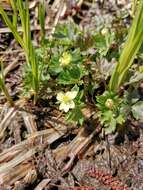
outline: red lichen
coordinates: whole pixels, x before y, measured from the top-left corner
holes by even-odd
[[[96,190],[90,187],[81,186],[79,187],[75,187],[70,190]]]
[[[114,177],[110,174],[96,168],[93,168],[88,171],[88,175],[95,178],[99,181],[105,185],[109,186],[113,189],[111,190],[133,190],[130,188],[125,184],[124,184],[118,179]]]

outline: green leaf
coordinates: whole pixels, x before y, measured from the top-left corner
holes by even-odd
[[[140,101],[138,102],[132,106],[132,113],[135,119],[143,121],[143,101]]]
[[[115,132],[116,128],[116,123],[117,125],[116,119],[113,118],[110,123],[109,127],[105,128],[105,135],[109,134],[113,132]]]
[[[75,122],[81,125],[83,124],[84,118],[84,117],[81,111],[82,106],[76,106],[75,109],[74,109],[68,113],[66,117],[67,121],[73,123],[71,122]]]
[[[113,36],[114,38],[113,34],[108,33],[107,35],[103,36],[103,35],[99,33],[95,35],[94,38],[95,42],[95,46],[97,50],[101,56],[106,56],[107,53],[113,40]]]
[[[52,56],[49,66],[49,73],[53,74],[51,75],[56,75],[63,71],[63,68],[60,66],[59,61],[59,56],[57,55],[53,56]]]
[[[82,72],[80,68],[79,67],[75,67],[68,70],[69,69],[67,69],[60,73],[60,75],[58,77],[58,82],[61,84],[77,84],[81,82],[82,81],[80,81],[83,75],[82,76]]]
[[[117,123],[121,125],[125,122],[125,121],[124,117],[120,114],[116,119]]]
[[[107,110],[109,111],[106,111],[102,113],[101,112],[102,121],[100,121],[104,124],[105,124],[106,127],[109,123],[110,125],[111,120],[112,122],[113,116],[113,112],[111,110]]]
[[[82,64],[82,59],[84,58],[81,57],[81,53],[79,48],[77,49],[76,49],[71,53],[72,57],[72,63],[77,65]]]

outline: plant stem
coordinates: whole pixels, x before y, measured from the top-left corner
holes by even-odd
[[[11,97],[10,96],[5,84],[4,79],[4,77],[2,73],[0,75],[0,87],[4,94],[7,99],[8,103],[9,101],[10,106],[14,106],[14,103]],[[0,65],[2,66],[2,64]],[[2,69],[4,68],[0,68]]]

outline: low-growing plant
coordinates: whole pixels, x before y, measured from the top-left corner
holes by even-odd
[[[111,133],[115,131],[116,129],[117,124],[123,124],[125,121],[125,114],[122,109],[123,103],[123,99],[118,97],[114,92],[105,91],[102,95],[96,97],[97,103],[96,105],[100,111],[98,111],[98,114],[101,124],[104,125],[105,129],[105,134]]]
[[[138,101],[133,104],[132,102],[132,98],[128,96],[124,96],[121,98],[118,97],[117,92],[118,91],[120,86],[127,80],[127,77],[129,69],[133,63],[135,57],[143,41],[143,29],[142,25],[143,21],[143,1],[140,1],[139,8],[138,6],[138,11],[136,14],[131,27],[126,41],[122,52],[118,62],[114,70],[109,83],[109,91],[104,92],[103,95],[97,96],[96,98],[97,102],[97,106],[99,110],[98,113],[101,124],[103,124],[105,128],[105,134],[110,133],[115,131],[116,129],[117,124],[123,124],[126,120],[129,115],[129,114],[133,114],[133,116],[137,119],[141,118],[142,107],[141,109],[142,102]],[[138,2],[133,2],[136,3]]]
[[[30,28],[30,22],[28,4],[28,0],[23,3],[21,0],[17,0],[15,5],[12,0],[11,3],[13,10],[13,17],[12,22],[4,10],[0,7],[0,12],[7,25],[11,30],[15,38],[19,43],[25,52],[27,63],[24,68],[24,93],[30,93],[30,97],[34,94],[34,103],[36,103],[38,95],[42,99],[48,99],[50,105],[56,102],[60,111],[65,114],[67,121],[76,123],[82,125],[84,118],[82,110],[86,105],[96,103],[97,114],[105,132],[105,135],[116,131],[117,125],[123,125],[130,114],[137,119],[140,119],[142,110],[140,103],[142,106],[142,101],[139,97],[136,102],[129,98],[127,90],[123,96],[117,94],[120,86],[126,81],[126,76],[140,47],[143,40],[143,30],[141,26],[143,19],[143,3],[141,2],[139,6],[139,10],[134,19],[123,50],[119,59],[119,63],[115,66],[114,62],[118,58],[120,43],[117,45],[117,49],[112,47],[114,46],[117,38],[116,31],[105,25],[101,25],[95,32],[81,30],[77,25],[70,21],[68,21],[64,24],[58,24],[55,29],[54,34],[49,38],[46,37],[45,24],[45,17],[46,13],[45,6],[45,1],[41,0],[39,6],[39,21],[41,28],[41,42],[39,47],[35,48],[32,43]],[[18,14],[20,17],[23,33],[22,31],[22,36],[17,30],[17,26]],[[126,84],[130,85],[132,81],[128,81]],[[136,69],[134,69],[133,73],[137,73]],[[109,81],[110,75],[111,76],[110,83]],[[129,94],[133,94],[132,90]],[[141,65],[139,69],[141,72]]]

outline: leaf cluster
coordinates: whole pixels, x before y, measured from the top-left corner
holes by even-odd
[[[97,104],[95,105],[99,108],[98,115],[102,125],[104,125],[105,129],[105,134],[109,134],[110,133],[115,132],[118,123],[119,124],[123,124],[125,121],[125,115],[122,109],[123,103],[123,99],[119,98],[114,92],[109,91],[105,91],[103,94],[104,95],[96,96],[96,98]]]

